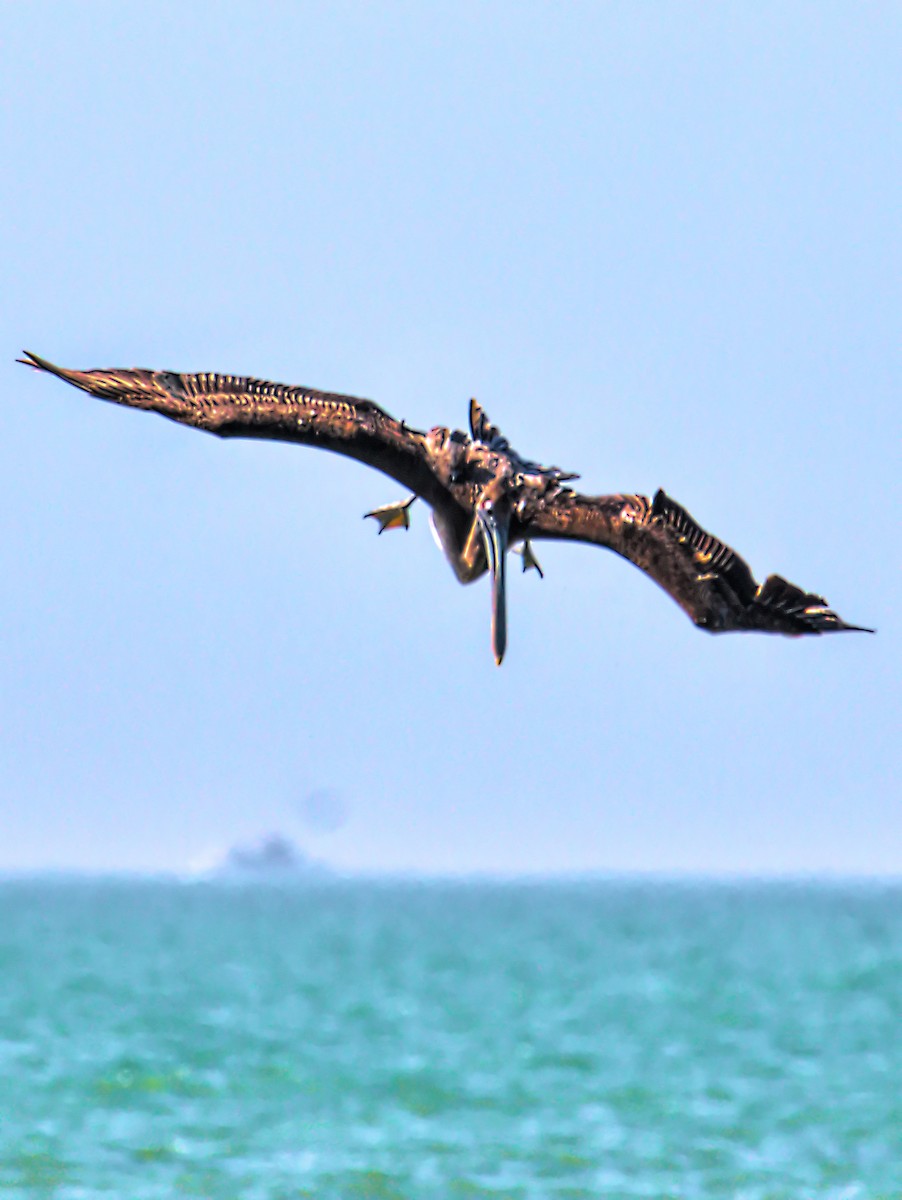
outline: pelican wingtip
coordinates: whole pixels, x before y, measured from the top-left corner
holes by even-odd
[[[47,372],[65,380],[71,382],[70,373],[55,364],[28,350],[23,350],[22,353],[24,357],[18,358],[15,361],[22,364],[37,370]]]

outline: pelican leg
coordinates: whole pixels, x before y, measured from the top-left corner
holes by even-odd
[[[372,517],[378,522],[379,526],[378,534],[381,535],[384,531],[396,528],[409,529],[410,525],[409,509],[418,496],[414,493],[405,501],[383,506],[364,514],[364,519]]]

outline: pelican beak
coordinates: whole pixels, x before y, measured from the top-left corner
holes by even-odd
[[[509,515],[500,520],[491,505],[476,510],[484,543],[486,557],[492,577],[492,646],[496,665],[501,664],[506,648],[506,611],[505,566],[509,532]]]

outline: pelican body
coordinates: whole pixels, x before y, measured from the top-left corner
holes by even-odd
[[[253,437],[301,443],[344,454],[382,471],[413,493],[408,499],[369,512],[383,530],[409,527],[411,504],[419,497],[431,508],[434,533],[459,582],[467,584],[490,572],[492,583],[492,646],[496,664],[503,660],[507,638],[505,568],[508,550],[521,549],[524,570],[538,566],[530,543],[543,539],[582,541],[609,548],[635,564],[667,591],[697,626],[709,632],[754,631],[792,635],[871,630],[846,623],[820,598],[772,574],[759,586],[747,565],[734,551],[701,528],[685,509],[660,490],[652,497],[628,494],[585,496],[567,485],[579,476],[522,458],[473,399],[469,406],[470,434],[437,426],[424,433],[398,421],[370,400],[238,376],[129,369],[75,371],[61,368],[27,351],[22,363],[52,374],[101,399],[153,412],[221,437]]]

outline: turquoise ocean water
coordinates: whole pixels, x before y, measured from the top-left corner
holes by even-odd
[[[525,1197],[831,1198],[902,1197],[902,885],[694,884],[606,880],[566,883],[322,882],[289,886],[165,881],[17,879],[0,882],[0,1196],[72,1200],[207,1197],[226,1200]]]

